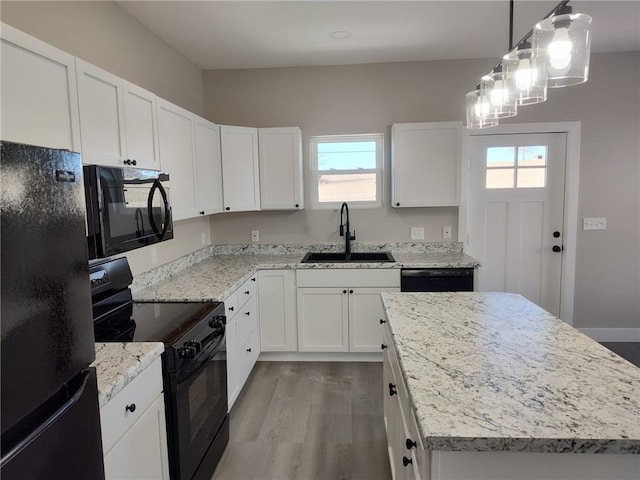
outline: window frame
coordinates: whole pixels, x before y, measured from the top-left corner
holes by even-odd
[[[311,209],[335,209],[340,208],[342,201],[334,202],[319,202],[318,176],[321,174],[344,175],[372,173],[376,175],[376,201],[362,201],[348,200],[349,208],[375,208],[382,207],[383,191],[383,181],[384,163],[383,159],[384,151],[384,133],[375,133],[373,134],[353,134],[323,135],[309,136],[310,164],[310,177],[309,181],[310,203]],[[376,169],[331,170],[318,170],[318,145],[322,143],[355,142],[361,142],[363,141],[374,141],[376,146]]]

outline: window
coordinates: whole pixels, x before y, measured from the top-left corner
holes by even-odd
[[[507,147],[491,147],[487,149],[486,166],[486,189],[514,188],[544,188],[546,184],[547,162],[547,146],[509,146]]]
[[[340,206],[342,202],[348,202],[352,205],[369,206],[380,206],[382,202],[382,164],[383,134],[378,134],[362,135],[319,136],[310,138],[311,158],[311,205],[316,208],[335,208]]]

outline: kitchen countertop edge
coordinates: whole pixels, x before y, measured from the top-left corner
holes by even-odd
[[[125,343],[115,342],[113,343],[95,343],[96,358],[91,366],[96,368],[98,387],[98,393],[99,407],[102,408],[106,404],[126,386],[155,361],[164,352],[164,344],[157,342],[133,342]]]

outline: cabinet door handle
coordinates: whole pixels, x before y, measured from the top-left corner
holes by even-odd
[[[396,202],[396,206],[400,206],[400,205],[399,201],[397,204]]]
[[[252,280],[251,281],[255,282],[256,280],[256,278],[254,277],[250,279]]]
[[[299,204],[295,204],[295,207],[298,208],[299,208]]]
[[[131,413],[135,412],[136,408],[136,404],[134,403],[131,404],[126,406],[125,409],[127,411],[131,412]]]
[[[225,210],[229,211],[230,209],[230,207],[226,207]]]
[[[229,311],[234,311],[234,307],[233,306],[229,306],[231,307],[228,307]]]
[[[251,294],[250,293],[250,291],[245,291],[244,293],[247,295]]]
[[[381,326],[382,325],[385,323],[386,323],[386,321],[382,319],[379,320]]]
[[[409,464],[413,464],[412,459],[410,459],[405,456],[403,456],[403,464],[406,468]]]
[[[253,349],[249,348],[248,347],[247,352],[251,352],[252,350]]]
[[[410,450],[413,448],[417,448],[417,442],[413,441],[409,438],[407,438],[405,444],[407,449]]]
[[[135,166],[137,165],[137,161],[136,160],[132,160],[131,163],[131,164]]]
[[[388,386],[389,386],[389,395],[392,396],[397,394],[397,389],[396,385],[395,385],[390,382]]]
[[[353,294],[354,292],[351,288],[349,291],[350,294]]]
[[[343,290],[343,294],[346,294],[347,292],[347,290]]]
[[[384,344],[381,344],[381,349],[383,350],[387,348],[388,347]]]
[[[250,311],[248,311],[246,312],[245,313],[246,316],[250,316]]]

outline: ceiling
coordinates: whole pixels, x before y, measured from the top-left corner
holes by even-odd
[[[509,0],[493,1],[301,1],[183,1],[122,1],[116,2],[128,13],[202,69],[223,69],[329,65],[477,58],[499,58],[508,48]],[[589,13],[592,17],[592,52],[640,51],[640,0],[624,1],[602,0],[598,1],[576,0],[571,3],[575,13]],[[516,0],[514,11],[514,41],[518,40],[555,6],[558,2]],[[350,38],[334,39],[329,35],[337,31],[351,32]]]

